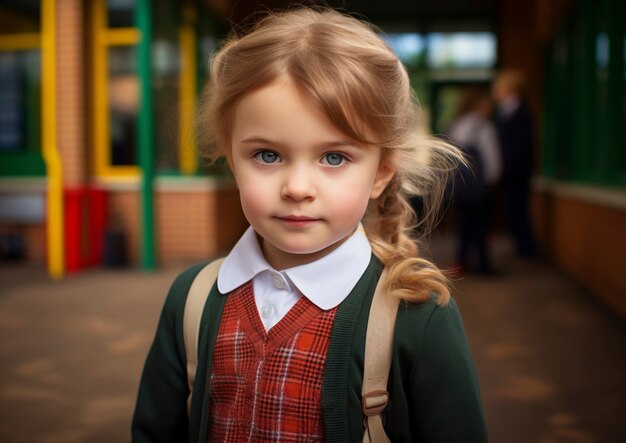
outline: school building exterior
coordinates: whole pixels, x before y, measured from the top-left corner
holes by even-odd
[[[0,193],[5,202],[0,227],[2,233],[22,235],[28,260],[47,261],[51,275],[58,276],[100,263],[108,253],[111,260],[126,260],[147,267],[187,258],[209,258],[228,247],[245,227],[231,179],[205,174],[192,142],[191,128],[197,96],[206,71],[204,61],[215,46],[219,24],[211,10],[193,2],[133,2],[58,0],[0,5],[2,92],[12,109],[5,109],[0,166]],[[16,97],[7,97],[17,88]]]
[[[226,251],[246,227],[233,182],[220,167],[204,165],[192,130],[199,92],[209,76],[206,61],[228,30],[229,20],[237,22],[257,5],[255,1],[201,0],[32,0],[0,2],[0,234],[3,256],[24,255],[27,260],[46,264],[52,277],[57,278],[95,265],[127,263],[148,269],[178,261],[204,260]],[[529,2],[486,0],[479,2],[403,2],[394,9],[384,2],[343,1],[344,9],[361,12],[368,2],[364,15],[384,28],[390,22],[426,32],[429,20],[467,27],[467,22],[484,24],[497,38],[497,57],[494,66],[481,72],[480,81],[487,83],[497,68],[520,68],[528,77],[528,100],[536,118],[537,161],[532,206],[535,229],[544,250],[565,270],[626,317],[626,65],[626,13],[623,0],[534,0]],[[420,83],[426,105],[434,106],[443,87],[477,79],[427,70]],[[268,7],[285,6],[289,1],[264,2]]]

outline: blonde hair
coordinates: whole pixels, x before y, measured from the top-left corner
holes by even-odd
[[[203,142],[208,146],[207,156],[211,160],[218,158],[229,147],[235,108],[241,98],[283,76],[289,76],[304,94],[321,108],[338,129],[360,143],[382,147],[382,161],[392,166],[396,173],[380,197],[371,202],[363,222],[374,253],[388,270],[388,291],[406,301],[421,302],[429,300],[434,292],[438,304],[448,303],[450,292],[447,278],[434,264],[418,256],[418,245],[411,236],[417,227],[424,233],[434,224],[445,185],[445,175],[461,160],[461,154],[453,147],[437,139],[420,134],[417,108],[406,70],[395,55],[370,25],[335,11],[302,8],[267,16],[258,23],[249,34],[242,37],[231,37],[211,60],[211,78],[200,109],[199,128]],[[416,194],[424,199],[424,214],[418,221],[408,199]]]

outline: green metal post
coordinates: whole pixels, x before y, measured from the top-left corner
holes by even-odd
[[[141,263],[144,269],[151,270],[155,268],[154,219],[154,200],[153,189],[154,167],[154,124],[152,82],[151,45],[152,39],[152,6],[150,0],[137,0],[136,20],[141,36],[138,51],[141,102],[139,116],[138,133],[139,162],[142,173],[141,200],[142,230]]]
[[[591,0],[579,1],[579,8],[572,42],[574,47],[572,71],[574,79],[573,97],[574,101],[572,106],[574,121],[572,128],[573,135],[572,142],[573,155],[572,162],[572,178],[585,182],[593,181],[598,175],[598,150],[596,134],[596,120],[589,117],[590,110],[596,108],[597,87],[595,77],[596,71],[595,48],[595,33],[596,11],[597,5],[592,4]]]
[[[607,141],[608,148],[607,161],[607,180],[609,184],[626,188],[626,131],[623,126],[626,118],[626,102],[625,98],[626,88],[626,65],[626,51],[624,46],[626,42],[626,19],[624,15],[626,11],[623,0],[608,0],[610,13],[607,18],[610,47],[610,57],[608,86]]]

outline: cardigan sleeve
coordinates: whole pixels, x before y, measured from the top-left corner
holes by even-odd
[[[155,337],[145,362],[132,423],[132,441],[138,443],[157,442],[188,441],[188,419],[186,405],[189,392],[186,374],[186,357],[182,332],[183,313],[187,294],[194,277],[205,264],[199,264],[181,273],[172,284],[161,313]]]
[[[487,441],[487,434],[484,422],[477,376],[460,315],[453,299],[447,307],[434,306],[431,310],[423,330],[413,371],[410,398],[414,415],[411,419],[412,435],[420,437],[418,441],[433,442],[447,442],[481,443]]]

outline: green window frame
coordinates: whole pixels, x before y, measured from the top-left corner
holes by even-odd
[[[626,132],[624,125],[626,114],[625,84],[626,80],[625,59],[626,21],[623,1],[617,0],[602,0],[595,2],[588,0],[579,0],[574,5],[548,48],[545,63],[545,118],[543,171],[545,176],[555,179],[602,186],[622,188],[626,186]]]

